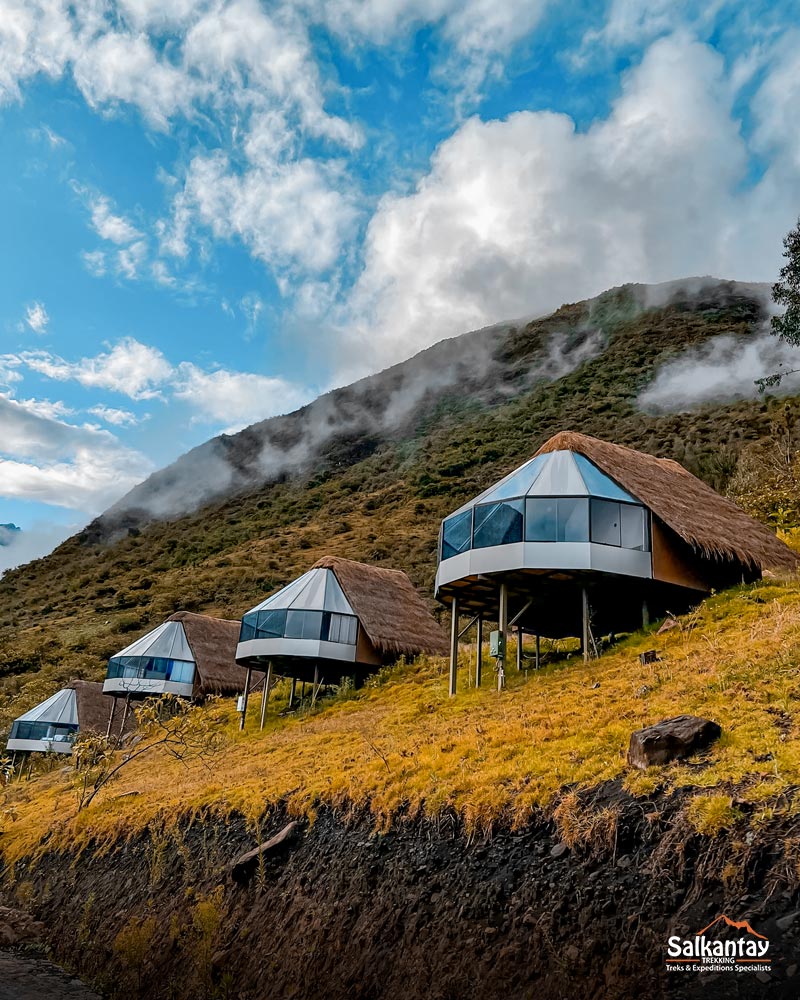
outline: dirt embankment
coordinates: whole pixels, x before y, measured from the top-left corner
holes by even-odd
[[[775,821],[755,834],[733,830],[712,838],[692,834],[682,818],[682,796],[633,800],[612,784],[589,798],[568,800],[556,821],[543,817],[526,829],[468,842],[456,820],[408,822],[381,836],[364,816],[344,818],[327,811],[232,878],[229,862],[286,827],[288,817],[276,812],[259,831],[247,830],[242,821],[197,823],[177,831],[157,830],[116,850],[69,856],[52,854],[6,874],[7,893],[45,922],[55,957],[112,996],[158,1000],[211,998],[329,1000],[509,1000],[590,1000],[791,997],[800,995],[800,891],[800,819]],[[722,913],[749,923],[769,940],[773,971],[703,976],[664,972],[668,936],[690,936]]]

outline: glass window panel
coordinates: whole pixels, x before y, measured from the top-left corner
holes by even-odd
[[[558,530],[557,501],[553,498],[538,498],[526,500],[526,522],[525,535],[526,541],[556,541]]]
[[[333,613],[331,613],[328,634],[329,641],[354,645],[356,641],[356,618],[352,616]]]
[[[543,455],[532,459],[494,487],[488,490],[480,497],[481,501],[496,501],[521,497],[528,493],[546,461],[547,457]]]
[[[585,542],[589,540],[589,499],[569,498],[558,498],[557,503],[557,540],[561,542]]]
[[[646,511],[640,506],[621,505],[621,545],[626,548],[646,551],[649,547],[648,543],[646,525]]]
[[[285,636],[289,638],[308,639],[319,639],[321,635],[323,613],[319,611],[297,611],[289,610],[286,616],[286,623]]]
[[[582,455],[575,453],[574,458],[589,492],[592,496],[609,498],[614,500],[633,501],[636,499],[620,487],[609,477],[598,469],[589,459]]]
[[[445,520],[443,524],[442,543],[442,559],[446,559],[469,549],[472,525],[472,508]]]
[[[619,503],[603,500],[591,499],[591,542],[602,544],[620,546],[621,537],[620,526],[621,519]]]
[[[506,544],[522,541],[523,535],[523,500],[514,501],[475,507],[473,546],[477,548]]]
[[[287,610],[270,610],[257,613],[256,618],[257,637],[264,638],[270,638],[281,637],[285,634]]]

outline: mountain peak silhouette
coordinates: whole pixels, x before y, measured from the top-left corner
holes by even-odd
[[[747,920],[739,921],[735,921],[722,914],[701,930],[697,932],[697,936],[701,936],[707,931],[721,921],[732,928],[745,931],[763,940],[767,940],[766,936],[760,934],[754,930]]]

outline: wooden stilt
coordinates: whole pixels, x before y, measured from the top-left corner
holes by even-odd
[[[289,694],[288,708],[292,709],[294,702],[296,692],[297,678],[293,677],[291,681],[290,696]]]
[[[516,662],[517,671],[521,671],[523,666],[523,630],[521,626],[517,626],[517,639]]]
[[[318,664],[315,664],[314,680],[312,690],[312,702],[311,707],[314,708],[318,692],[320,686],[319,681],[319,668]]]
[[[498,658],[498,690],[502,690],[505,686],[505,665],[506,649],[508,626],[508,596],[506,584],[501,583],[499,589],[499,605],[498,626],[501,642],[501,654]]]
[[[246,674],[246,682],[243,696],[242,709],[240,717],[239,727],[240,731],[244,731],[248,703],[249,693],[251,683],[252,671],[251,667],[248,667]]]
[[[475,680],[476,687],[481,687],[482,671],[483,630],[483,620],[480,615],[477,620],[476,645]]]
[[[272,665],[271,661],[269,661],[267,667],[267,671],[265,676],[261,710],[260,725],[260,731],[264,729],[267,705],[268,703],[271,679]]]
[[[106,740],[110,739],[111,732],[115,714],[117,700],[116,696],[111,699],[112,702],[109,719],[106,735]]]
[[[450,656],[449,681],[449,696],[452,697],[456,695],[459,627],[459,621],[458,598],[454,595],[451,606],[451,633]]]
[[[130,693],[126,694],[125,706],[122,719],[118,736],[118,740],[121,741],[123,737],[126,724],[130,708]]]
[[[535,668],[538,670],[540,667],[540,636],[538,631],[535,636]]]
[[[642,605],[642,627],[647,628],[650,623],[650,618],[648,602],[645,600],[643,600]]]
[[[589,634],[590,630],[588,593],[586,587],[582,587],[582,637],[581,639],[584,662],[588,662],[590,654],[590,639]]]

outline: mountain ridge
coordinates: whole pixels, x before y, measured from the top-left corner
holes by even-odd
[[[777,416],[800,411],[798,399],[765,397],[704,405],[692,413],[644,412],[636,399],[665,361],[722,333],[743,339],[762,331],[768,313],[762,288],[697,278],[663,288],[625,285],[521,326],[500,325],[440,344],[407,362],[330,394],[293,415],[274,418],[227,440],[225,456],[244,472],[209,503],[157,520],[141,501],[165,484],[180,497],[180,479],[173,466],[156,475],[46,557],[5,573],[0,580],[0,726],[13,710],[73,676],[100,678],[110,655],[178,609],[235,618],[324,555],[339,555],[406,570],[431,605],[439,520],[534,453],[556,431],[574,429],[678,461],[718,489],[724,490],[743,452],[768,436]],[[211,478],[196,454],[180,471]]]

